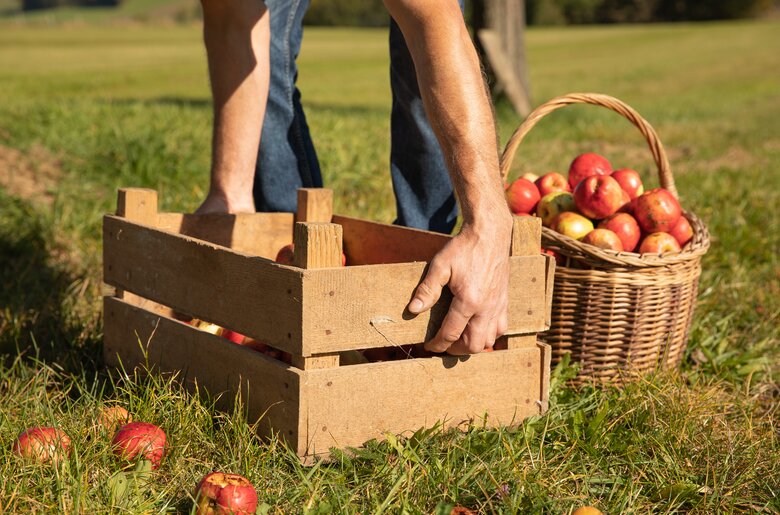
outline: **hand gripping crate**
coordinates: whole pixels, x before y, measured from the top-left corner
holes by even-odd
[[[535,334],[549,327],[554,261],[539,253],[541,229],[537,219],[517,218],[514,226],[511,263],[509,330],[493,351],[465,357],[438,356],[391,361],[350,364],[357,350],[422,343],[435,334],[452,297],[446,293],[430,312],[414,316],[405,310],[431,259],[449,240],[449,236],[332,214],[332,191],[318,189],[300,190],[298,212],[225,215],[198,215],[157,212],[157,192],[144,189],[121,189],[118,196],[118,214],[104,216],[104,281],[118,290],[104,299],[104,359],[109,366],[146,367],[156,373],[173,373],[190,390],[208,391],[226,410],[239,392],[250,422],[260,421],[257,427],[264,434],[277,433],[305,460],[328,453],[330,448],[356,447],[371,439],[443,423],[449,427],[475,420],[488,426],[513,425],[547,410],[550,354],[548,346],[538,342]],[[177,320],[172,313],[185,314],[236,331],[292,355],[291,365]],[[296,267],[272,262],[278,250],[294,240]],[[341,267],[342,247],[350,266]]]

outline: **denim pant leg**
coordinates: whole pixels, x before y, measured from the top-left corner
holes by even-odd
[[[396,224],[451,234],[456,222],[458,209],[447,167],[439,144],[426,115],[420,93],[413,61],[401,31],[392,19],[390,25],[390,77],[393,98],[391,120],[391,175],[396,198],[397,212]],[[458,0],[463,11],[464,0]]]
[[[300,50],[303,33],[302,21],[310,0],[265,0],[270,16],[271,41],[270,48],[270,87],[255,173],[254,196],[257,212],[296,211],[297,198],[296,189],[303,187],[322,187],[322,179],[318,161],[300,101],[300,93],[296,86],[297,74],[296,59]]]

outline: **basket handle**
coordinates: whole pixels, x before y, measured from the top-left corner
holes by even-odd
[[[639,113],[619,99],[604,94],[590,93],[572,93],[554,98],[536,108],[522,123],[515,131],[507,143],[501,158],[500,168],[502,180],[506,180],[517,149],[522,141],[528,133],[542,118],[556,110],[571,104],[590,104],[605,107],[623,116],[636,126],[645,138],[658,168],[659,180],[662,187],[670,191],[676,199],[678,196],[673,177],[665,150],[654,129]]]

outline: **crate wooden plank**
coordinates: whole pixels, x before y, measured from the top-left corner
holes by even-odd
[[[271,262],[263,258],[242,254],[207,242],[141,225],[108,214],[104,219],[104,281],[179,311],[240,332],[280,349],[292,352],[299,351],[302,335],[302,294],[301,271]]]
[[[192,392],[196,385],[215,397],[221,395],[219,405],[221,409],[229,409],[239,389],[251,423],[262,418],[260,426],[264,433],[277,432],[296,446],[300,429],[299,397],[301,372],[251,350],[185,324],[150,312],[113,297],[105,297],[104,302],[104,359],[109,366],[117,366],[121,363],[128,371],[137,366],[149,365],[154,371],[166,373],[180,373],[179,380]]]
[[[158,213],[156,224],[151,224],[162,230],[181,234],[200,239],[244,253],[259,256],[273,260],[280,248],[292,242],[293,232],[293,214],[289,213],[210,214],[204,215],[173,213]]]
[[[345,252],[349,264],[366,264],[405,263],[419,261],[430,261],[437,252],[450,240],[451,236],[437,233],[338,215],[334,215],[333,222],[339,224],[343,227]]]
[[[330,223],[333,215],[333,190],[322,188],[302,188],[297,190],[297,205],[296,222],[315,222]]]
[[[513,216],[513,226],[511,240],[510,256],[529,256],[540,255],[541,233],[541,219],[534,217],[527,217]],[[512,335],[504,337],[498,347],[511,349],[530,346],[528,344],[535,344],[536,340],[536,333],[529,335]]]
[[[413,316],[405,309],[415,289],[424,276],[426,263],[403,263],[305,271],[303,282],[303,355],[375,347],[420,343],[428,340],[436,333],[452,297],[448,293],[428,312]],[[546,260],[542,255],[510,257],[510,287],[508,335],[536,333],[546,328]]]
[[[431,426],[440,421],[451,427],[470,420],[481,421],[487,410],[487,425],[491,427],[519,424],[526,417],[542,413],[547,404],[546,391],[542,389],[543,376],[542,355],[538,347],[479,354],[467,357],[426,358],[308,371],[302,376],[303,412],[309,454],[321,454],[333,447],[359,446],[371,438],[382,438],[387,433],[401,433]]]

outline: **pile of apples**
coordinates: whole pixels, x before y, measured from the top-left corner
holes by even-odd
[[[567,179],[554,171],[539,177],[533,174],[526,174],[506,187],[506,196],[509,207],[513,214],[521,216],[539,216],[544,226],[572,238],[597,247],[622,252],[649,253],[660,254],[678,252],[693,238],[693,231],[676,198],[667,189],[657,188],[645,192],[640,176],[635,170],[627,168],[614,170],[607,158],[595,153],[585,153],[576,157],[570,165]]]
[[[103,406],[98,416],[96,428],[104,433],[114,433],[111,443],[112,450],[122,469],[128,470],[135,467],[133,474],[147,474],[158,469],[166,451],[166,434],[159,426],[145,422],[134,422],[131,414],[119,405]],[[258,499],[254,486],[245,478],[239,475],[213,471],[204,476],[195,489],[195,513],[199,515],[224,514],[230,513],[251,515],[255,513]],[[13,452],[28,462],[42,464],[57,464],[73,452],[71,439],[61,428],[48,426],[36,426],[25,429],[18,437],[13,446]],[[112,479],[120,473],[126,482],[130,477],[120,470]]]

